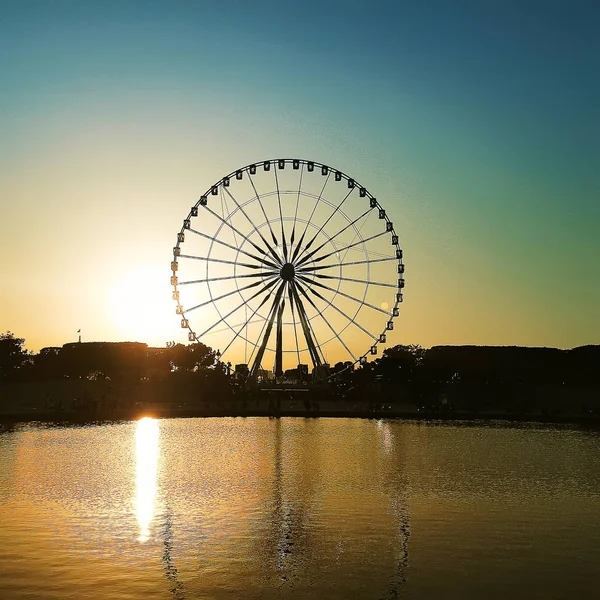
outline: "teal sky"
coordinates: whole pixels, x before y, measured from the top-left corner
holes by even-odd
[[[566,347],[600,342],[600,74],[600,4],[596,2],[458,1],[448,2],[226,2],[0,2],[0,163],[1,237],[0,326],[27,338],[30,349],[66,343],[82,328],[86,339],[136,339],[158,344],[181,335],[170,299],[169,262],[175,234],[197,196],[225,173],[250,162],[278,156],[312,158],[340,168],[369,187],[393,216],[407,263],[405,305],[392,343],[540,345]],[[147,304],[127,284],[133,279],[160,298]]]

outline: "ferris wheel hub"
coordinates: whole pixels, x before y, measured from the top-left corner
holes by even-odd
[[[295,274],[295,269],[293,264],[288,262],[283,265],[280,271],[281,278],[285,281],[293,281]]]

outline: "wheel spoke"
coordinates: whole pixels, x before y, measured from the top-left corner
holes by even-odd
[[[274,166],[273,170],[275,178],[278,203],[280,216],[280,220],[282,240],[283,250],[285,262],[289,261],[288,260],[288,255],[286,238],[284,229],[282,212],[280,191],[279,186],[277,172],[277,166]]]
[[[322,319],[333,333],[338,340],[344,347],[353,359],[355,363],[357,359],[337,332],[329,322],[324,315],[323,311],[319,310],[313,301],[306,293],[301,285],[296,281],[296,287],[300,292],[313,307]]]
[[[295,237],[295,230],[298,211],[300,194],[301,194],[302,182],[303,175],[304,169],[304,162],[301,166],[299,184],[295,210],[294,219],[291,237],[290,244],[290,252],[291,250],[291,246],[293,245]]]
[[[184,315],[192,311],[223,299],[231,296],[242,291],[253,288],[262,283],[263,282],[259,281],[229,292],[218,297],[214,298],[192,307],[184,311]],[[273,281],[277,281],[275,278]]]
[[[294,251],[291,261],[293,263],[296,259],[300,250],[302,247],[302,243],[307,232],[309,226],[311,222],[317,207],[321,199],[323,194],[331,175],[331,170],[329,172],[317,199],[310,216],[306,223],[304,230],[299,242]]]
[[[268,249],[271,254],[276,261],[281,264],[281,260],[274,249],[271,246],[264,237],[253,221],[250,218],[242,206],[238,203],[236,199],[231,193],[228,188],[224,188],[226,192],[231,198],[238,208],[242,213],[260,237],[263,242]]]
[[[235,279],[248,278],[258,278],[256,277],[268,278],[275,277],[276,273],[268,272],[270,273],[266,273],[256,273],[236,275],[220,277],[216,277],[203,279],[184,281],[179,281],[177,285],[185,285],[201,283],[209,283],[218,281],[222,281]]]
[[[317,232],[312,238],[306,245],[301,253],[300,252],[299,258],[301,258],[303,253],[307,251],[312,245],[318,236],[337,212],[341,209],[341,207],[352,193],[354,189],[352,187],[340,203],[321,226]],[[302,259],[299,264],[305,261]],[[369,209],[368,212],[373,209]]]
[[[389,283],[372,281],[345,277],[334,276],[316,273],[313,275],[318,278],[321,278],[333,280],[345,281],[364,284],[368,285],[372,285],[392,288],[397,289],[397,284],[391,284]]]
[[[227,264],[250,268],[251,269],[257,269],[264,268],[262,264],[254,265],[246,263],[242,263],[235,261],[214,258],[212,257],[204,257],[193,255],[182,254],[177,258],[185,258],[197,260],[201,260],[223,264]],[[276,267],[277,273],[280,267]]]
[[[333,251],[322,256],[314,259],[312,262],[314,263],[319,262],[336,254],[349,250],[349,249],[358,245],[363,244],[387,234],[389,232],[383,231],[368,238],[360,240],[349,245]]]
[[[249,302],[258,296],[266,291],[270,290],[277,280],[272,280],[274,281],[269,282],[265,287],[254,294],[247,300],[245,300],[239,305],[231,311],[226,315],[222,317],[210,327],[197,337],[202,337],[211,331],[214,327],[223,322],[230,316],[236,312],[245,305],[246,307]],[[270,296],[270,292],[266,297],[267,300]],[[231,327],[228,325],[229,329]]]
[[[306,283],[309,287],[313,285],[317,286],[324,289],[331,291],[342,296],[352,300],[379,312],[389,316],[389,313],[382,309],[350,295],[343,292],[330,287],[317,281],[311,280],[303,276],[298,275],[298,278]]]
[[[218,244],[229,248],[237,252],[239,252],[253,259],[262,264],[265,264],[275,269],[279,268],[278,266],[264,258],[261,258],[242,249],[234,246],[228,243],[198,231],[190,227],[189,231],[213,242]]]
[[[240,325],[239,321],[238,323],[231,325],[227,324],[227,325],[217,329],[213,330],[211,329],[210,333],[214,335],[215,334],[224,332],[240,326]],[[250,324],[264,322],[264,318],[258,318],[252,321],[248,321],[248,325]],[[197,337],[199,338],[202,336],[198,335]]]
[[[327,300],[316,290],[308,286],[307,285],[308,290],[314,295],[334,308],[334,309],[368,336],[374,340],[378,339],[373,334],[368,331],[355,320],[357,314],[361,307],[357,311],[354,318],[353,318],[348,315],[343,311],[336,306],[333,302]]]
[[[252,322],[252,319],[260,309],[266,304],[270,297],[271,293],[270,291],[261,302],[259,305],[246,320],[235,334],[233,338],[224,350],[222,354],[224,355],[243,330],[245,328]],[[249,301],[268,290],[265,288],[253,296]],[[241,306],[247,306],[248,302],[244,302]],[[246,342],[248,337],[246,333]]]
[[[234,241],[236,246],[240,245],[236,237],[236,232],[237,230],[233,227],[232,222],[232,216],[227,204],[224,194],[223,190],[225,189],[223,185],[220,188],[221,208],[222,214],[226,222],[233,230]],[[228,215],[225,217],[226,213]],[[208,209],[208,205],[206,208]],[[210,213],[211,212],[209,208]]]
[[[273,243],[277,246],[278,242],[276,237],[270,224],[270,221],[265,211],[260,195],[259,195],[254,182],[249,172],[248,174],[248,178],[251,184],[264,216],[266,222],[267,222],[270,232],[272,236]]]
[[[305,263],[325,246],[347,230],[349,227],[353,226],[360,220],[370,213],[374,209],[370,208],[352,222],[351,222],[346,226],[335,234],[335,235],[324,242],[317,248],[308,254],[303,257],[300,254],[300,259],[296,266],[300,266]]]
[[[353,238],[351,243],[355,242],[357,238],[363,239],[361,236],[361,232],[363,228],[364,227],[365,227],[368,221],[368,217],[361,225],[360,227]],[[341,258],[340,262],[344,262],[347,256],[350,249],[349,247],[344,253],[343,257]],[[382,256],[384,255],[379,255]]]
[[[360,261],[356,261],[345,263],[333,263],[329,265],[313,266],[314,267],[307,266],[309,267],[304,266],[300,269],[297,269],[297,272],[304,273],[331,268],[350,266],[380,262],[390,261],[395,260],[399,260],[395,257],[391,256],[386,258],[376,259]]]
[[[206,209],[207,210],[223,223],[231,228],[233,232],[239,235],[259,252],[264,255],[266,255],[266,251],[251,240],[247,236],[242,233],[225,219],[224,219],[214,211],[207,206]],[[237,245],[237,239],[236,242]],[[239,249],[239,243],[238,246]]]

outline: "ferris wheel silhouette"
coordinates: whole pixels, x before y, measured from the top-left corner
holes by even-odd
[[[220,355],[246,361],[248,379],[260,379],[265,364],[274,364],[275,377],[282,377],[284,370],[311,362],[315,379],[328,379],[331,375],[326,355],[350,368],[378,352],[378,344],[385,344],[403,299],[404,277],[403,253],[394,226],[382,204],[363,186],[343,172],[316,161],[283,158],[261,161],[237,169],[210,186],[191,208],[178,233],[171,264],[173,296],[183,329],[188,329],[188,339],[219,348]]]

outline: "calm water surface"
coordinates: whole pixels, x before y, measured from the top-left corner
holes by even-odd
[[[224,598],[503,598],[600,598],[600,436],[595,432],[535,425],[469,424],[444,425],[352,419],[224,419],[154,420],[80,427],[22,426],[0,432],[0,596],[3,600],[73,598],[147,599]]]

